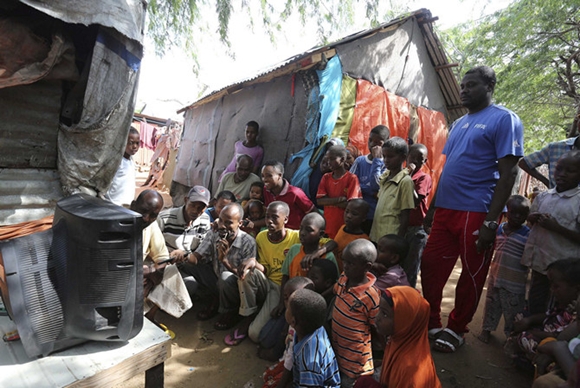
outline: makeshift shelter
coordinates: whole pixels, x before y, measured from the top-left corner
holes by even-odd
[[[217,179],[232,157],[235,141],[243,139],[245,123],[253,119],[261,125],[259,140],[265,151],[264,160],[279,160],[286,164],[286,177],[303,188],[310,171],[310,165],[318,147],[331,137],[340,137],[355,145],[363,153],[367,152],[367,140],[370,129],[377,124],[388,124],[392,136],[399,136],[426,144],[430,152],[430,162],[426,167],[437,181],[444,160],[441,151],[447,135],[447,125],[466,112],[460,103],[457,79],[433,27],[434,19],[429,10],[421,9],[379,26],[347,37],[337,42],[313,49],[293,57],[257,76],[213,92],[181,110],[184,114],[184,131],[171,191],[172,196],[177,204],[189,187],[199,184],[215,190],[218,184]]]
[[[121,161],[134,108],[142,51],[143,29],[146,3],[142,0],[78,0],[74,2],[63,0],[40,1],[36,0],[4,0],[0,4],[0,130],[2,134],[0,144],[0,226],[42,218],[53,213],[55,202],[65,195],[81,191],[96,194],[107,190]]]

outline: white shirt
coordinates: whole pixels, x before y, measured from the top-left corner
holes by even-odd
[[[132,158],[128,159],[123,157],[120,165],[115,175],[108,191],[105,195],[105,199],[106,199],[115,204],[121,206],[126,205],[130,205],[135,196],[135,182],[136,178],[135,165]]]

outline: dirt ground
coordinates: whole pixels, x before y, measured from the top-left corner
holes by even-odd
[[[161,312],[157,315],[158,321],[164,324],[177,335],[172,344],[172,356],[165,364],[165,386],[173,388],[186,387],[209,388],[262,387],[261,375],[271,363],[257,358],[257,346],[247,339],[236,347],[227,347],[222,340],[228,332],[216,331],[212,328],[216,318],[203,322],[196,320],[196,314],[203,305],[196,302],[193,308],[178,319]],[[471,332],[467,334],[465,343],[455,354],[444,354],[433,352],[437,372],[444,388],[480,388],[503,387],[522,388],[531,386],[532,377],[513,367],[501,348],[505,339],[502,329],[504,322],[500,322],[500,330],[493,334],[489,344],[484,344],[476,338],[481,326],[484,299],[482,299],[473,322],[470,324]],[[461,268],[457,265],[445,289],[442,307],[444,322],[452,309],[456,284]],[[144,375],[133,378],[118,387],[129,388],[139,388],[144,386]],[[165,192],[166,204],[170,198]]]

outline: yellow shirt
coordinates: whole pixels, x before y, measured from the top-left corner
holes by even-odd
[[[156,221],[151,224],[147,227],[143,229],[143,258],[144,260],[148,257],[156,263],[159,261],[164,260],[169,258],[169,254],[167,249],[163,235]]]
[[[268,230],[261,231],[256,237],[256,242],[258,254],[258,261],[265,267],[267,277],[272,281],[281,286],[282,275],[281,268],[287,253],[294,244],[300,244],[299,235],[299,231],[296,230],[286,229],[286,235],[284,239],[277,243],[270,242],[267,235]]]

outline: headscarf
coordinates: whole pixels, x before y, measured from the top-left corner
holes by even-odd
[[[386,293],[390,295],[393,301],[394,319],[394,332],[385,348],[380,379],[381,384],[391,387],[397,387],[401,388],[414,387],[441,388],[441,384],[437,376],[435,366],[431,355],[428,334],[428,322],[430,309],[429,304],[415,289],[407,286],[397,286],[386,289]]]

